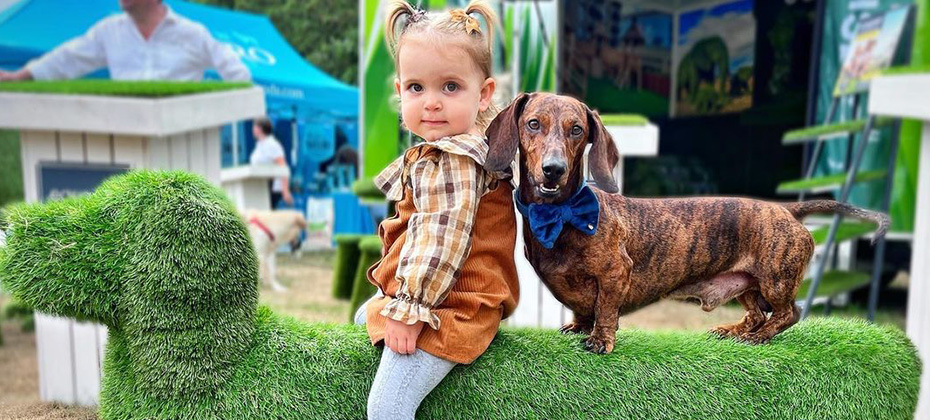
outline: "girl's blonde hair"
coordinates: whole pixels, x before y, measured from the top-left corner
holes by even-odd
[[[425,34],[436,40],[454,40],[461,41],[460,45],[474,62],[476,66],[486,79],[491,77],[493,40],[493,29],[497,22],[497,15],[485,0],[472,0],[465,9],[454,9],[447,12],[426,12],[417,8],[402,0],[395,0],[388,9],[385,25],[386,41],[395,61],[395,68],[399,70],[399,52],[402,47],[405,36],[412,34]],[[476,124],[483,132],[500,109],[492,102],[486,110],[478,113]],[[481,15],[486,24],[486,34],[482,32],[479,21],[471,14]]]

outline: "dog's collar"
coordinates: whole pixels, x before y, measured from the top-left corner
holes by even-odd
[[[275,237],[269,228],[262,223],[258,218],[253,216],[249,219],[249,223],[254,225],[264,232],[269,238],[272,243],[275,241]]]
[[[599,203],[597,197],[588,185],[583,185],[572,197],[560,204],[540,204],[532,203],[528,205],[520,201],[519,190],[514,190],[514,198],[517,209],[529,222],[531,231],[536,239],[547,249],[551,249],[562,230],[565,223],[570,224],[580,231],[590,236],[597,232],[599,213]]]

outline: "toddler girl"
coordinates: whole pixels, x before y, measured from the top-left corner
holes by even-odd
[[[375,178],[375,183],[396,206],[396,215],[382,222],[378,229],[383,245],[383,258],[368,270],[368,278],[380,291],[360,309],[356,321],[365,323],[373,345],[385,345],[368,400],[368,419],[413,419],[419,404],[456,364],[470,364],[487,349],[502,320],[514,311],[518,296],[518,283],[513,254],[516,230],[509,174],[491,174],[482,168],[489,149],[483,133],[496,111],[491,103],[496,84],[491,75],[492,26],[496,15],[484,1],[473,1],[467,8],[429,14],[401,1],[393,4],[387,15],[386,38],[396,61],[395,89],[400,98],[404,127],[426,141],[409,149]],[[474,14],[482,16],[488,27],[484,31]]]

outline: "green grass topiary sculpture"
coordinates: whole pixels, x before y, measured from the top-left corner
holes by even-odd
[[[337,246],[333,271],[332,295],[334,298],[347,300],[351,298],[354,281],[360,257],[359,243],[366,235],[356,234],[345,234],[341,235],[336,235],[334,239]]]
[[[6,303],[6,305],[0,311],[0,320],[15,321],[19,321],[21,330],[25,332],[30,332],[34,331],[34,310],[18,301],[14,300]]]
[[[17,205],[9,210],[7,246],[0,247],[0,284],[22,302],[43,312],[103,322],[109,329],[99,415],[104,419],[360,419],[365,417],[366,397],[379,360],[379,350],[370,345],[364,328],[352,325],[308,324],[257,307],[257,264],[245,225],[221,191],[195,175],[177,172],[135,172],[106,181],[93,195],[40,205]],[[908,419],[914,414],[920,369],[914,348],[901,331],[853,321],[829,319],[804,322],[776,337],[769,345],[753,346],[696,333],[621,331],[614,353],[604,356],[583,351],[577,337],[546,330],[504,329],[488,351],[472,365],[457,367],[421,405],[419,419],[681,419],[785,419],[808,418],[855,419]]]
[[[370,283],[367,277],[368,269],[378,261],[381,256],[382,244],[380,238],[376,235],[369,235],[362,238],[359,243],[360,255],[355,275],[353,279],[353,284],[348,317],[349,322],[354,322],[354,315],[357,309],[367,300],[376,293],[377,289],[374,285]]]

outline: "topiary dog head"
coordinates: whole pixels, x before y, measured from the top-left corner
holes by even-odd
[[[24,303],[42,312],[99,322],[109,326],[111,339],[123,340],[131,356],[134,374],[146,383],[146,388],[171,394],[205,392],[227,378],[224,367],[238,360],[250,344],[257,303],[257,262],[245,225],[223,192],[196,175],[183,172],[137,171],[108,180],[91,195],[42,204],[20,204],[8,208],[5,220],[6,246],[0,246],[0,285]]]

